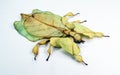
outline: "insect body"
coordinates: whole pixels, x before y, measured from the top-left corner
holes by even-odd
[[[32,51],[33,52],[35,56],[34,58],[36,61],[37,54],[38,56],[39,51],[38,49],[40,45],[43,45],[49,42],[50,42],[50,45],[48,50],[48,54],[49,54],[47,59],[45,60],[48,60],[51,54],[51,48],[52,46],[57,47],[63,48],[66,52],[72,55],[77,61],[82,62],[86,64],[83,60],[81,55],[79,55],[80,51],[79,47],[78,46],[75,42],[81,42],[83,43],[82,37],[92,38],[97,37],[108,37],[103,34],[104,33],[99,32],[95,32],[86,27],[81,24],[86,21],[79,21],[79,20],[71,22],[68,22],[68,17],[70,16],[74,16],[78,14],[74,14],[71,12],[68,13],[62,17],[58,15],[54,14],[51,12],[47,11],[43,11],[36,9],[34,9],[31,14],[21,14],[21,21],[15,21],[14,24],[15,29],[22,35],[29,40],[33,42],[37,41],[41,39],[43,39],[35,45]],[[68,36],[70,37],[67,37]]]

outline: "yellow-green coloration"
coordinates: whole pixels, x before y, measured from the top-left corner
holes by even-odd
[[[32,52],[33,52],[35,56],[34,58],[36,61],[36,58],[39,52],[39,46],[41,45],[48,44],[46,43],[50,42],[50,45],[47,52],[49,53],[47,60],[46,58],[47,62],[51,54],[51,48],[52,46],[62,48],[68,53],[72,55],[76,60],[85,64],[86,65],[87,65],[83,60],[81,55],[79,55],[80,51],[80,49],[76,43],[80,42],[84,43],[85,42],[81,39],[84,37],[91,38],[89,39],[96,37],[107,37],[109,36],[105,36],[103,33],[99,32],[95,32],[81,24],[87,20],[83,21],[77,20],[72,22],[68,22],[68,17],[70,16],[74,16],[80,13],[74,14],[71,12],[68,13],[62,17],[51,12],[47,11],[43,11],[36,9],[34,9],[31,14],[21,14],[21,21],[15,21],[14,24],[15,29],[23,36],[29,40],[33,42],[37,41],[41,39],[41,41],[39,42],[33,47]]]
[[[80,49],[76,43],[75,44],[73,38],[51,38],[50,41],[50,45],[55,46],[53,47],[58,47],[62,48],[67,52],[75,57],[76,60],[80,62],[84,62],[81,56],[80,54],[79,56],[80,50]],[[66,42],[67,42],[67,43],[66,44]]]

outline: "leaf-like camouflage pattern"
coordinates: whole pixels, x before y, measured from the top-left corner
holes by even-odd
[[[80,50],[77,44],[75,44],[72,38],[60,38],[58,42],[57,40],[58,43],[64,50],[73,55],[75,54],[79,55],[77,54],[81,51]]]
[[[63,25],[61,21],[61,17],[50,12],[46,11],[41,11],[37,9],[35,9],[34,11],[33,9],[32,15],[28,14],[23,14],[22,17],[25,21],[24,24],[24,26],[27,32],[32,35],[34,36],[41,37],[48,37],[59,36],[63,36],[63,30],[68,29],[64,26],[66,25]]]
[[[41,37],[46,37],[59,36],[63,36],[63,33],[59,30],[58,29],[51,26],[45,24],[33,18],[34,17],[30,17],[26,19],[24,23],[24,26],[27,32],[32,35],[34,36]]]
[[[36,19],[43,23],[44,23],[48,25],[53,26],[59,29],[63,30],[64,29],[69,29],[62,23],[61,19],[62,21],[62,17],[58,15],[54,14],[51,12],[47,11],[43,11],[36,9],[35,8],[32,12],[32,16]]]
[[[40,37],[38,38],[33,36],[29,34],[28,33],[25,29],[23,24],[24,22],[24,20],[20,20],[22,21],[15,21],[14,24],[15,29],[22,35],[26,38],[31,41],[36,41],[40,39]]]
[[[34,59],[36,60],[37,55],[39,54],[39,50],[38,50],[40,45],[42,45],[47,44],[50,40],[50,45],[47,52],[49,53],[47,60],[46,58],[47,62],[52,52],[51,51],[51,46],[63,48],[66,52],[72,55],[76,60],[85,64],[86,65],[87,65],[83,60],[81,55],[79,55],[80,51],[80,49],[76,43],[75,42],[79,43],[82,42],[84,43],[84,40],[82,40],[83,35],[84,36],[89,38],[100,37],[108,37],[110,36],[105,36],[103,33],[99,32],[95,32],[88,28],[82,25],[83,22],[86,22],[84,21],[79,21],[79,20],[71,22],[68,22],[68,17],[71,16],[71,17],[76,15],[79,13],[75,14],[74,14],[71,12],[68,13],[62,17],[58,15],[54,14],[51,12],[47,11],[43,11],[37,9],[33,10],[31,14],[21,14],[22,19],[20,20],[22,21],[15,21],[14,24],[15,29],[22,35],[28,39],[28,40],[32,41],[36,41],[41,39],[45,39],[39,42],[33,47],[32,52],[33,52],[35,56]]]
[[[81,62],[85,64],[86,65],[87,65],[83,60],[81,55],[79,55],[80,51],[80,49],[76,43],[74,43],[73,38],[51,38],[50,40],[50,44],[55,47],[59,47],[64,49],[66,52],[74,56],[75,59],[79,62]]]
[[[76,31],[76,32],[81,34],[90,38],[93,38],[95,34],[94,33],[93,31],[83,25],[79,23],[74,23],[75,29],[74,27],[74,31]]]
[[[95,32],[90,29],[79,23],[73,23],[75,27],[74,28],[74,32],[75,30],[78,34],[79,32],[81,36],[82,33],[82,35],[87,37],[90,38],[99,37],[103,37],[104,36],[103,33],[99,32]]]

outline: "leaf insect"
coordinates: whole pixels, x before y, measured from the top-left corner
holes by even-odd
[[[48,61],[49,58],[52,53],[51,50],[52,45],[54,47],[64,48],[62,49],[66,51],[66,52],[72,55],[77,61],[85,64],[86,65],[88,64],[84,62],[82,56],[78,53],[80,53],[80,49],[76,43],[84,43],[85,41],[81,39],[84,37],[91,39],[95,37],[100,37],[98,38],[105,37],[110,37],[100,32],[95,32],[88,28],[83,25],[82,24],[87,21],[86,20],[82,21],[78,20],[72,22],[68,22],[69,17],[72,17],[80,13],[73,14],[72,12],[69,12],[63,16],[60,16],[49,11],[43,11],[36,9],[34,9],[31,14],[21,14],[21,20],[19,21],[15,21],[14,24],[15,29],[23,36],[29,40],[33,42],[39,41],[34,47],[33,46],[32,52],[33,52],[35,56],[34,55],[34,60],[36,60],[37,56],[39,53],[39,46],[47,44],[49,41],[50,45],[47,51],[48,52],[48,56],[46,60]],[[42,40],[40,41],[38,40]]]

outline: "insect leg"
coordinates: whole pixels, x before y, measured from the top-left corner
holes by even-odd
[[[43,45],[49,42],[49,39],[45,39],[47,40],[43,40],[39,42],[33,47],[32,52],[35,56],[34,59],[35,61],[36,59],[36,58],[39,52],[39,46],[42,45]]]
[[[70,17],[75,16],[77,15],[81,13],[79,13],[73,14],[72,12],[69,12],[63,16],[72,16]]]
[[[88,65],[88,64],[84,62],[81,55],[74,55],[75,59],[79,62],[81,62],[86,65]]]
[[[47,61],[48,61],[51,54],[51,45],[50,45],[47,52],[48,52],[49,55],[48,56],[46,60]]]
[[[82,42],[81,39],[82,41],[82,37],[77,33],[72,31],[70,32],[70,36],[72,36],[73,37],[75,41],[80,42]]]
[[[78,45],[77,44],[73,42],[72,49],[72,51],[73,55],[78,62],[81,62],[86,65],[88,64],[84,62],[82,56],[78,54],[80,53],[80,49]]]
[[[73,38],[60,38],[57,42],[58,45],[62,48],[68,53],[74,56],[75,59],[79,62],[81,62],[85,64],[86,65],[87,65],[83,60],[82,56],[78,54],[80,53],[80,49],[76,43],[74,42]]]
[[[81,20],[75,20],[77,21],[73,21],[73,23],[82,23],[87,22],[87,20],[79,21]]]
[[[62,23],[65,24],[68,22],[68,17],[72,17],[78,15],[79,13],[74,14],[71,12],[69,12],[63,16],[62,19]]]
[[[110,36],[102,34],[104,33],[98,32],[94,32],[95,36],[96,37],[100,37],[98,38],[105,37],[110,37]]]
[[[81,21],[79,20],[75,20],[77,21],[69,22],[65,23],[65,26],[71,30],[74,30],[75,26],[74,27],[74,23],[80,23],[80,24],[88,21],[86,20]]]

